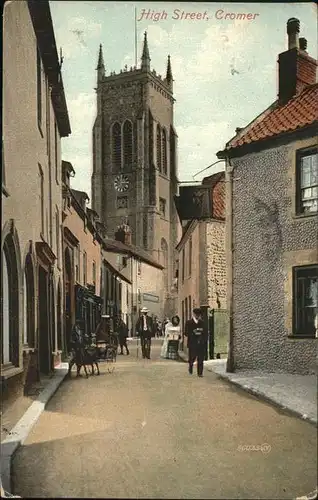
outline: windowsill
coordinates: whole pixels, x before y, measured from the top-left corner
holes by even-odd
[[[8,366],[1,365],[1,379],[4,380],[5,380],[23,373],[23,368],[21,367],[16,367],[11,364]]]
[[[302,219],[310,217],[316,217],[318,216],[318,212],[309,212],[311,213],[299,214],[295,214],[293,215],[293,219]]]
[[[43,131],[42,130],[42,126],[40,121],[38,121],[38,128],[42,138],[44,137]]]
[[[303,340],[301,339],[307,340],[309,339],[314,340],[318,340],[318,338],[312,335],[290,335],[289,334],[288,339],[293,340]]]
[[[2,194],[7,197],[11,196],[10,195],[10,194],[5,185],[3,183],[2,185]]]

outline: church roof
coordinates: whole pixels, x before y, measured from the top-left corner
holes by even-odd
[[[146,251],[143,249],[134,245],[128,245],[116,240],[106,238],[103,241],[105,250],[111,252],[127,254],[135,257],[150,265],[159,269],[164,269],[164,267]]]

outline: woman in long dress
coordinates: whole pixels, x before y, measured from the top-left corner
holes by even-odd
[[[176,315],[172,317],[171,322],[167,323],[165,327],[165,335],[164,340],[161,351],[161,357],[167,359],[178,359],[178,353],[179,341],[181,337],[180,318]]]

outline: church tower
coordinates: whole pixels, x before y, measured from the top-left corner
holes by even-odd
[[[151,61],[146,32],[145,32],[140,68],[127,66],[117,74],[113,72],[107,75],[101,46],[100,45],[97,69],[97,114],[93,129],[92,208],[99,214],[107,229],[108,236],[112,238],[124,219],[130,227],[132,243],[145,250],[164,266],[164,293],[162,299],[164,303],[164,313],[170,314],[174,313],[173,300],[173,288],[176,266],[176,249],[179,223],[174,203],[174,195],[178,194],[177,157],[177,136],[173,124],[173,80],[170,56],[168,56],[166,75],[164,79],[149,67]]]

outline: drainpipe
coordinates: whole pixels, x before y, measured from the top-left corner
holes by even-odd
[[[234,372],[235,368],[234,355],[234,345],[233,322],[233,174],[234,168],[228,156],[226,159],[226,167],[225,176],[227,189],[226,190],[226,208],[227,212],[226,223],[226,238],[227,244],[226,246],[227,250],[226,254],[227,264],[227,303],[229,315],[229,341],[227,363],[226,372]]]

